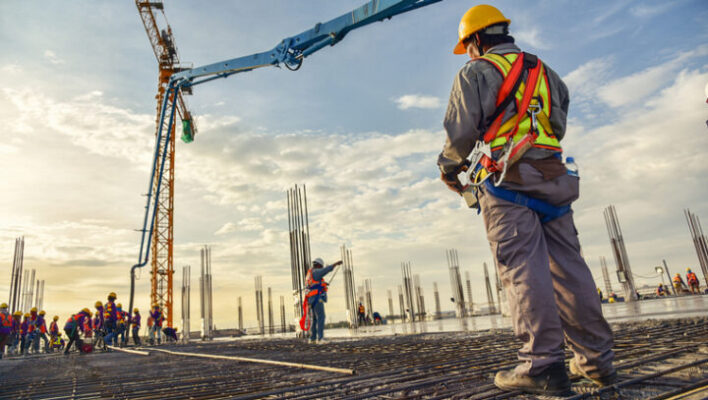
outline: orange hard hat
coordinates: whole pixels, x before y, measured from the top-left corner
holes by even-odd
[[[458,30],[458,42],[453,51],[454,54],[465,54],[467,51],[463,41],[473,34],[487,27],[501,23],[511,24],[511,20],[507,19],[498,9],[490,5],[481,4],[471,8],[465,13],[461,19]]]

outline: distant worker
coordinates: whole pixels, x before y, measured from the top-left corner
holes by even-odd
[[[37,322],[39,317],[38,313],[38,309],[36,307],[32,307],[30,311],[30,316],[28,322],[27,338],[26,347],[26,351],[29,355],[31,349],[33,353],[38,353],[38,345],[35,350],[34,343],[37,336]]]
[[[64,340],[61,336],[61,332],[57,332],[59,333],[57,335],[52,337],[50,347],[52,351],[60,351],[64,348],[65,344]]]
[[[312,262],[312,266],[308,271],[306,277],[306,283],[308,291],[306,299],[308,309],[305,314],[311,313],[310,336],[310,343],[323,342],[324,337],[325,315],[325,309],[324,305],[327,301],[327,296],[328,284],[323,278],[337,266],[343,263],[341,260],[324,268],[324,262],[321,258],[317,258]]]
[[[28,340],[31,314],[25,312],[23,320],[20,326],[20,354],[26,355],[28,351],[29,345],[29,340]]]
[[[42,341],[44,351],[46,354],[49,350],[49,340],[47,336],[47,328],[45,318],[46,312],[43,310],[41,310],[38,315],[35,325],[35,335],[33,344],[35,353],[39,353],[40,340]]]
[[[359,326],[367,325],[366,324],[366,317],[365,308],[363,304],[359,302],[357,315],[358,317],[358,322]]]
[[[618,296],[613,292],[612,291],[608,297],[608,303],[614,303],[618,301]]]
[[[139,332],[141,325],[141,317],[138,308],[134,308],[130,321],[132,331],[133,341],[136,346],[140,346],[141,344]]]
[[[58,326],[58,322],[57,322],[59,318],[58,316],[54,316],[52,322],[51,322],[49,327],[50,343],[50,348],[55,351],[54,343],[56,339],[60,334]]]
[[[602,302],[603,299],[603,293],[601,289],[599,288],[597,288],[597,290],[599,297]]]
[[[672,280],[675,291],[677,295],[681,294],[685,291],[687,291],[686,287],[680,274],[676,273]]]
[[[661,297],[664,296],[668,296],[668,293],[666,289],[663,285],[664,284],[660,283],[657,288],[656,291],[657,296]]]
[[[69,354],[72,344],[76,343],[75,345],[78,351],[83,352],[83,343],[80,337],[80,333],[83,333],[84,327],[84,322],[86,318],[91,318],[91,313],[88,308],[84,308],[79,312],[71,316],[67,321],[64,327],[64,330],[69,340],[64,351],[65,356]]]
[[[115,292],[110,292],[107,298],[108,300],[104,308],[104,323],[106,334],[104,338],[105,344],[108,346],[117,344],[117,311],[115,301],[117,297]]]
[[[166,342],[174,342],[178,341],[177,330],[177,328],[167,327],[166,327],[161,331],[164,333]]]
[[[96,301],[95,306],[96,312],[93,320],[94,340],[94,347],[100,347],[104,350],[106,350],[106,343],[104,339],[106,335],[104,307],[101,301]]]
[[[7,302],[0,304],[0,360],[4,354],[5,346],[10,342],[12,335],[12,317],[9,313]]]
[[[127,342],[126,336],[130,336],[126,334],[127,328],[128,330],[126,323],[127,315],[122,309],[122,303],[118,303],[116,306],[116,315],[117,319],[116,323],[116,327],[118,342],[119,346],[124,346]]]
[[[159,305],[154,303],[152,310],[150,312],[150,316],[153,320],[153,324],[150,328],[149,334],[149,338],[150,344],[154,345],[156,339],[158,346],[161,342],[161,333],[163,321],[163,315]]]
[[[380,314],[381,313],[375,312],[373,314],[373,323],[374,325],[378,325],[385,324],[385,322],[382,318]]]
[[[10,347],[9,352],[15,354],[19,354],[22,352],[20,339],[21,335],[21,327],[22,311],[14,311],[13,315],[11,331]]]
[[[686,271],[687,273],[686,275],[688,286],[691,292],[691,294],[700,294],[700,288],[699,281],[695,273],[693,273],[691,269],[687,267]]]
[[[497,372],[494,382],[499,389],[560,396],[571,388],[564,362],[564,340],[575,356],[570,365],[570,373],[590,379],[599,386],[612,384],[617,378],[613,363],[613,334],[603,315],[592,275],[582,256],[570,204],[579,197],[579,180],[574,162],[569,157],[563,165],[560,141],[565,135],[569,99],[568,90],[558,74],[532,54],[521,52],[507,32],[510,21],[497,9],[488,5],[478,5],[466,11],[459,25],[459,40],[453,52],[467,55],[472,59],[461,68],[454,81],[444,121],[447,139],[438,161],[442,179],[450,189],[463,196],[469,205],[480,209],[486,227],[487,235],[509,303],[515,334],[523,343],[518,355],[521,362],[515,369]],[[462,187],[458,174],[468,171],[479,189]],[[466,158],[471,155],[474,165]]]

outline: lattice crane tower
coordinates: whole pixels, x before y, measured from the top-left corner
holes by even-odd
[[[151,304],[159,304],[166,318],[168,326],[173,327],[173,227],[174,205],[175,147],[175,125],[172,125],[169,143],[165,143],[167,135],[162,135],[161,142],[157,144],[159,160],[166,159],[167,168],[161,178],[156,170],[151,196],[158,196],[152,239],[151,274]],[[159,66],[156,118],[156,136],[162,122],[167,130],[167,122],[160,119],[161,109],[171,75],[186,68],[181,67],[172,32],[164,13],[163,1],[144,1],[136,0],[135,2]],[[177,91],[177,110],[182,122],[183,133],[182,140],[187,143],[192,142],[196,132],[196,128],[182,96],[183,91]],[[162,16],[163,28],[159,26],[156,17],[158,13]],[[162,188],[158,194],[157,186],[161,184]],[[191,94],[191,91],[184,90],[184,94]]]

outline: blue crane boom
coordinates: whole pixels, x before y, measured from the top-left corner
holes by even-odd
[[[138,262],[131,269],[131,289],[129,310],[133,311],[133,303],[135,280],[135,270],[147,265],[155,217],[165,163],[165,158],[160,159],[160,146],[162,135],[166,135],[167,139],[164,143],[168,143],[174,127],[177,94],[196,85],[220,78],[225,78],[237,73],[250,71],[258,68],[283,64],[290,70],[298,70],[305,58],[328,45],[333,46],[344,38],[347,33],[357,28],[438,2],[443,0],[372,0],[362,6],[327,22],[317,24],[312,28],[297,35],[284,39],[275,47],[269,51],[236,58],[181,71],[172,75],[162,105],[150,180],[145,209]],[[158,183],[156,191],[151,191],[157,170]],[[187,136],[182,138],[186,142],[192,142],[191,132],[184,132]],[[167,117],[169,123],[163,124]],[[162,129],[167,126],[166,132]]]

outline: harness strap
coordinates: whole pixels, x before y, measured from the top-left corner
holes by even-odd
[[[533,198],[519,192],[494,186],[488,179],[485,183],[485,190],[490,194],[498,198],[529,208],[537,213],[541,219],[541,223],[544,224],[563,216],[572,210],[570,205],[562,206],[554,206],[547,202]]]

